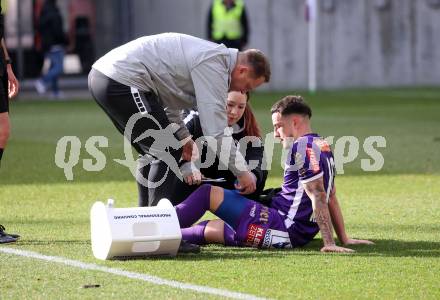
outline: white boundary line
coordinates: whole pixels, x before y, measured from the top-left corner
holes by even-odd
[[[266,299],[264,298],[259,298],[253,295],[236,292],[204,286],[196,285],[165,279],[151,275],[133,272],[121,270],[122,269],[111,268],[91,263],[86,263],[61,257],[53,256],[49,256],[34,252],[16,249],[14,248],[0,247],[0,252],[8,254],[31,258],[62,264],[86,270],[98,271],[129,278],[136,279],[159,285],[164,285],[185,290],[190,290],[202,293],[204,293],[236,299]]]

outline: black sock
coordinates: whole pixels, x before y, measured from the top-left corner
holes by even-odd
[[[1,166],[1,161],[4,149],[0,148],[0,168]]]

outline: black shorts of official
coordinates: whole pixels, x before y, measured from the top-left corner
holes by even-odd
[[[0,113],[4,113],[9,111],[9,107],[8,90],[8,78],[6,70],[6,68],[3,68],[0,73]]]
[[[140,118],[134,125],[131,136],[129,138],[132,145],[140,155],[151,154],[150,148],[154,141],[154,137],[147,137],[137,142],[133,142],[143,133],[149,129],[153,129],[157,130],[166,128],[170,123],[166,115],[163,107],[159,102],[157,96],[151,92],[146,92],[138,90],[134,91],[131,87],[124,85],[108,77],[93,68],[89,73],[88,82],[89,89],[94,99],[109,117],[112,121],[119,132],[123,134],[126,126],[130,118],[134,114],[148,112],[156,121],[149,118]],[[166,150],[178,161],[181,156],[181,149],[170,149]],[[156,122],[160,123],[160,129],[159,127]]]

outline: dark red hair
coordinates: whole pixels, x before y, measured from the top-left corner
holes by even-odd
[[[261,130],[259,125],[256,119],[252,109],[249,101],[250,99],[250,95],[247,91],[246,95],[247,97],[245,110],[243,116],[245,124],[244,129],[245,135],[248,136],[255,136],[261,138]]]

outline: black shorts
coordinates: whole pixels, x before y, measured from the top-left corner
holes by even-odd
[[[140,155],[149,154],[157,158],[156,153],[160,153],[162,149],[153,149],[152,145],[155,139],[151,136],[143,138],[139,141],[135,141],[146,129],[153,129],[157,130],[166,128],[170,123],[165,113],[163,106],[159,103],[158,98],[154,93],[136,90],[135,92],[128,86],[119,83],[115,81],[96,70],[92,69],[89,74],[89,89],[92,95],[95,100],[108,116],[121,134],[123,134],[126,126],[130,118],[133,114],[140,113],[147,113],[153,117],[154,121],[148,118],[143,118],[136,122],[132,129],[131,136],[127,137],[131,141],[132,145]],[[174,149],[170,148],[168,152],[177,160],[181,157],[181,149]]]
[[[0,75],[0,113],[8,112],[9,110],[8,88],[8,78],[7,74],[6,69],[3,69]]]

